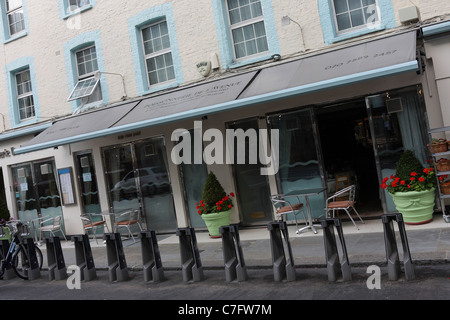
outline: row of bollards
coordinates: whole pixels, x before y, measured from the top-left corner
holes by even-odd
[[[340,218],[328,218],[321,221],[324,243],[328,280],[334,282],[341,277],[343,281],[352,281],[352,274]],[[387,214],[382,216],[389,280],[399,280],[401,269],[393,222],[397,222],[403,249],[405,280],[413,280],[415,276],[405,228],[402,215],[398,214]],[[287,225],[285,221],[275,221],[268,224],[267,228],[270,233],[270,244],[272,255],[273,272],[275,281],[294,281],[296,277],[294,260],[290,243]],[[248,277],[237,225],[220,226],[226,282],[246,281]],[[197,282],[205,279],[194,228],[180,228],[175,232],[179,238],[182,276],[184,282]],[[159,282],[165,280],[162,262],[155,231],[142,231],[139,235],[142,253],[144,281]],[[129,279],[128,269],[122,244],[120,233],[107,233],[102,237],[106,244],[108,267],[108,274],[110,281],[125,281]],[[80,271],[81,280],[88,281],[96,279],[97,275],[88,235],[75,235],[70,238],[74,243],[76,264]],[[67,278],[67,271],[59,237],[45,238],[48,260],[49,280],[61,280]],[[26,238],[26,245],[30,257],[34,257],[28,274],[30,281],[40,277],[40,270],[37,262],[32,238]],[[9,247],[8,240],[1,240],[0,249],[4,253]],[[11,270],[5,270],[4,279],[11,279],[14,275]],[[336,229],[341,247],[342,256],[340,260],[335,230]]]

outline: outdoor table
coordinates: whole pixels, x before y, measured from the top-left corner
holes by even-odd
[[[307,224],[306,226],[301,228],[296,231],[297,234],[301,233],[302,231],[306,229],[310,229],[316,234],[318,233],[314,225],[313,224],[310,205],[309,198],[311,196],[319,195],[321,193],[327,189],[325,188],[312,188],[314,189],[300,190],[295,190],[290,192],[286,194],[284,194],[284,197],[303,197],[305,198],[305,202],[308,218]]]

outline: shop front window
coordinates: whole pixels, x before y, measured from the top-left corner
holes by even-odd
[[[323,182],[318,154],[318,150],[312,113],[312,109],[306,109],[297,112],[273,115],[269,117],[269,123],[272,129],[279,129],[279,171],[276,177],[278,186],[278,191],[284,194],[323,188]],[[324,215],[324,193],[310,197],[311,213],[313,218],[317,218]],[[294,219],[293,214],[287,216],[289,221]]]
[[[18,216],[19,220],[30,221],[39,218],[43,218],[47,219],[53,217],[62,216],[61,200],[57,183],[55,166],[53,160],[46,160],[20,164],[12,167],[14,191]],[[31,230],[32,234],[36,230]]]

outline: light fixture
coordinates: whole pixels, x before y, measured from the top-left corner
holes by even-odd
[[[286,15],[282,17],[281,23],[283,27],[286,26],[290,25],[290,22],[292,22],[299,26],[301,34],[302,41],[303,47],[304,48],[306,49],[305,43],[304,41],[303,30],[300,24],[294,20],[292,19],[287,15]]]

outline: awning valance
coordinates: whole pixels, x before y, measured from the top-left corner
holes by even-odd
[[[288,62],[274,65],[258,71],[251,71],[175,90],[167,93],[149,97],[142,100],[69,117],[56,122],[50,127],[21,147],[15,150],[16,154],[29,152],[140,129],[147,127],[234,109],[349,84],[371,79],[418,70],[416,56],[416,30],[366,42]]]

